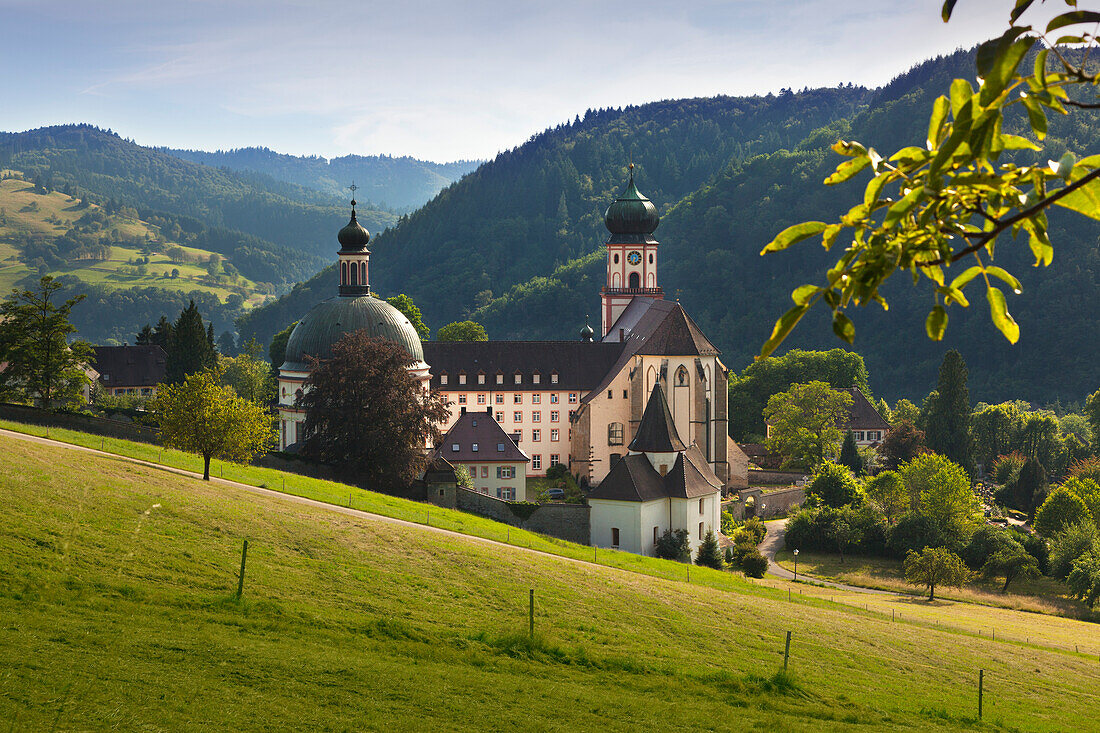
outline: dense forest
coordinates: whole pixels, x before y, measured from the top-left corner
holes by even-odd
[[[436,195],[441,189],[475,169],[482,161],[458,161],[439,163],[408,157],[348,155],[329,159],[319,156],[296,156],[281,154],[263,147],[250,147],[225,151],[212,152],[163,148],[157,150],[191,162],[238,171],[252,171],[283,181],[346,199],[348,185],[354,181],[357,185],[356,197],[362,203],[370,203],[381,208],[404,212],[415,210]]]
[[[842,159],[827,149],[838,138],[856,139],[885,151],[923,142],[932,100],[948,88],[953,77],[973,77],[973,54],[962,51],[921,64],[879,89],[813,90],[762,98],[687,100],[596,112],[546,132],[480,168],[378,239],[371,271],[377,287],[411,294],[432,326],[470,315],[485,324],[492,338],[573,338],[587,313],[596,314],[604,270],[602,211],[623,187],[626,162],[633,152],[639,186],[661,209],[659,278],[667,297],[680,299],[714,342],[731,368],[741,370],[759,349],[797,284],[820,281],[831,256],[819,247],[805,245],[762,258],[758,252],[778,231],[801,220],[833,220],[861,197],[864,177],[834,188],[821,183]],[[1082,306],[1100,297],[1100,255],[1096,223],[1058,209],[1049,215],[1056,256],[1053,266],[1036,270],[1027,245],[1007,238],[997,251],[997,262],[1019,276],[1025,288],[1008,303],[1023,331],[1021,343],[1011,347],[991,326],[986,308],[952,309],[945,342],[928,341],[922,324],[931,303],[898,277],[887,290],[889,314],[874,306],[851,314],[857,328],[855,348],[865,357],[877,396],[924,395],[933,386],[944,349],[959,348],[969,365],[972,396],[988,402],[1021,397],[1038,402],[1080,400],[1099,385],[1091,364],[1100,344],[1096,310]],[[264,339],[328,294],[331,276],[306,283],[281,300],[240,320],[241,329]],[[1095,113],[1079,113],[1052,121],[1044,156],[1057,159],[1065,149],[1087,152],[1100,133]],[[785,347],[830,348],[838,345],[823,311],[808,316]]]

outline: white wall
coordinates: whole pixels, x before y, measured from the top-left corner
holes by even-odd
[[[620,528],[618,549],[643,555],[644,544],[641,529],[641,502],[636,502],[589,499],[590,510],[591,542],[594,547],[612,548],[612,528]]]

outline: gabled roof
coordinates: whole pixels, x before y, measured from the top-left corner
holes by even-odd
[[[436,454],[451,463],[486,462],[526,462],[530,460],[528,456],[522,452],[507,433],[502,429],[493,416],[491,411],[471,412],[463,412],[444,437]]]
[[[643,454],[632,454],[619,459],[609,473],[589,495],[589,499],[601,499],[623,501],[636,501],[643,502],[667,498],[663,479]]]
[[[717,356],[720,352],[703,334],[679,303],[675,304],[654,326],[651,332],[646,336],[644,342],[635,353],[646,355],[692,356]]]
[[[159,345],[134,345],[132,346],[93,346],[93,367],[99,372],[101,382],[107,387],[151,387],[165,380],[167,354]]]
[[[686,450],[685,445],[678,434],[666,401],[661,384],[658,380],[654,385],[635,435],[629,446],[630,451],[647,452],[659,452],[666,453]]]
[[[601,381],[623,351],[623,344],[577,341],[517,341],[447,342],[429,341],[423,343],[424,358],[431,368],[433,388],[445,391],[510,390],[543,390],[588,392]],[[486,374],[486,383],[478,386],[476,376],[480,371]],[[457,377],[461,373],[467,374],[467,383],[461,386]],[[496,373],[504,375],[502,385],[496,385]],[[440,379],[441,374],[448,374],[447,384],[443,385]],[[517,372],[521,375],[520,384],[514,383]],[[550,376],[556,372],[558,378],[554,384]],[[534,381],[534,374],[541,376],[537,385]]]
[[[852,387],[845,390],[852,396],[852,403],[849,408],[848,428],[859,430],[879,430],[888,431],[891,426],[881,415],[858,387]]]
[[[666,491],[669,496],[680,498],[697,498],[708,495],[721,490],[722,484],[720,480],[713,472],[699,449],[694,445],[679,455],[673,467],[665,477],[665,485]]]

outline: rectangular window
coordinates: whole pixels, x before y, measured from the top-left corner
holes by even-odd
[[[578,393],[569,393],[568,398],[568,402],[571,404],[576,404],[578,399]]]
[[[533,384],[540,384],[540,375],[537,373],[535,373],[532,378]]]
[[[447,385],[448,383],[448,375],[444,374],[440,375],[440,384],[443,385]]]
[[[699,501],[699,513],[702,514],[704,513],[704,506],[705,498],[700,498]]]
[[[504,415],[503,411],[497,411],[495,414],[495,418],[498,423],[502,423],[504,419]]]
[[[556,373],[552,373],[551,376],[551,383],[553,384],[557,384],[558,382],[558,374]]]
[[[613,399],[613,390],[610,390],[609,388],[607,396],[608,400]]]
[[[471,450],[473,452],[478,452],[479,448],[478,443],[472,443]]]
[[[541,394],[536,393],[532,395],[532,403],[535,404],[540,404],[541,402]]]
[[[628,397],[628,390],[624,389],[623,392],[623,399],[627,399]]]
[[[541,441],[541,430],[535,428],[532,432],[532,441]]]
[[[608,425],[608,444],[612,446],[623,445],[623,440],[624,424],[619,422],[613,422]]]
[[[704,523],[700,522],[698,526],[698,539],[703,541],[704,535]]]
[[[619,453],[611,453],[610,458],[609,467],[614,467],[621,458],[623,456]]]
[[[575,410],[569,410],[568,413],[568,418],[570,422],[572,422],[575,414]]]
[[[559,420],[559,415],[560,415],[558,411],[551,411],[550,416],[550,421],[553,422],[558,422]]]
[[[485,384],[485,375],[483,374],[479,374],[478,377],[478,384],[481,385]]]
[[[459,385],[465,385],[466,383],[466,375],[464,374],[460,374],[459,377]]]
[[[656,547],[659,537],[659,527],[655,526],[653,528],[653,543]]]
[[[559,395],[556,393],[551,393],[550,396],[550,403],[553,404],[557,404],[559,401]]]
[[[502,394],[496,394],[494,397],[495,404],[504,404],[504,395]]]
[[[480,405],[485,405],[486,403],[486,395],[484,394],[478,394],[477,397],[477,404]]]
[[[854,439],[857,441],[863,441],[864,439],[864,435],[863,431],[854,431]]]
[[[458,397],[458,404],[463,405],[467,404],[467,395],[461,393]]]
[[[488,476],[488,466],[482,466],[481,469],[481,477],[483,478],[487,478]]]
[[[521,384],[522,380],[522,376],[519,372],[514,375],[514,383],[517,385]]]
[[[533,411],[532,416],[532,420],[535,424],[541,422],[541,411]]]
[[[452,452],[458,452],[460,449],[460,445],[457,443],[453,443],[452,446]]]
[[[512,435],[513,442],[518,445],[522,440],[522,429],[516,429]]]
[[[612,540],[612,546],[618,548],[620,541],[620,532],[619,528],[611,528]]]
[[[497,443],[497,452],[503,453],[505,448],[505,444],[501,442],[502,443]]]
[[[559,458],[560,458],[559,454],[550,454],[550,466],[554,466],[559,465],[560,461]]]
[[[514,404],[522,404],[523,400],[522,397],[523,397],[522,393],[518,393],[514,394]]]
[[[541,470],[541,455],[537,454],[531,456],[531,466],[533,470],[537,471]]]
[[[497,498],[508,501],[514,500],[515,496],[514,488],[510,487],[501,487],[497,489]]]
[[[497,374],[496,377],[496,384],[501,385],[503,384],[503,374]]]
[[[518,411],[513,412],[513,421],[516,422],[522,422],[522,412]]]
[[[551,435],[550,440],[553,441],[558,441],[559,439],[559,430],[557,429],[552,429],[551,431]]]
[[[515,477],[515,468],[511,466],[497,466],[497,479],[510,479]]]

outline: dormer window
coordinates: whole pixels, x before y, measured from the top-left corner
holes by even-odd
[[[503,383],[503,374],[501,373],[497,373],[496,376],[496,384],[498,385],[502,385]]]
[[[471,451],[473,452],[477,452],[479,451],[479,447],[478,443],[473,443],[471,446]]]
[[[465,385],[466,383],[466,377],[465,373],[460,373],[458,378],[459,380],[459,385]]]
[[[448,375],[444,373],[440,375],[440,384],[443,385],[447,385],[448,383]]]
[[[478,384],[480,385],[484,385],[485,383],[485,373],[480,373],[482,374],[478,374]]]
[[[452,452],[458,452],[460,449],[460,445],[457,443],[453,443],[451,448]]]
[[[533,384],[540,384],[540,374],[536,372],[536,373],[533,374],[532,378]]]
[[[503,443],[497,443],[497,452],[503,453],[505,449],[505,444]]]
[[[514,376],[514,382],[516,385],[520,385],[522,381],[522,375],[520,372],[516,372]]]
[[[551,383],[553,384],[557,384],[558,382],[558,376],[557,372],[553,372],[551,375]]]

